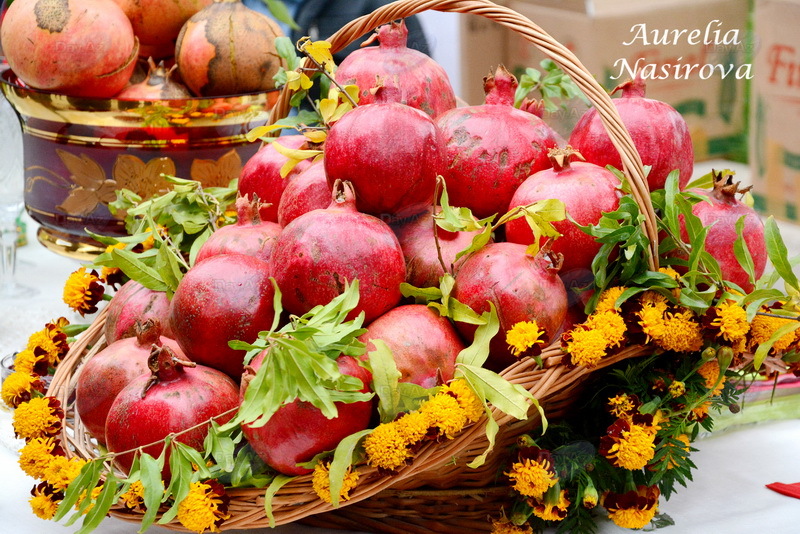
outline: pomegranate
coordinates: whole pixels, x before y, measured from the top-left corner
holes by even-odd
[[[704,227],[710,227],[705,242],[705,250],[718,261],[723,278],[736,284],[749,293],[754,289],[748,275],[735,256],[734,245],[738,237],[735,223],[744,216],[744,225],[742,234],[753,261],[756,280],[762,275],[765,269],[767,257],[763,223],[754,209],[736,199],[736,195],[746,193],[751,187],[740,189],[738,182],[734,183],[732,174],[724,172],[714,172],[714,185],[712,190],[695,189],[689,190],[708,199],[692,205],[692,213],[700,219]],[[680,216],[682,237],[685,242],[689,239],[685,227],[684,218]]]
[[[519,185],[530,175],[550,166],[546,151],[559,145],[561,138],[536,114],[517,109],[513,106],[517,79],[501,65],[494,74],[484,78],[485,104],[453,109],[436,119],[446,144],[447,167],[443,173],[452,205],[468,207],[479,219],[507,211],[512,195]]]
[[[353,433],[367,428],[373,413],[373,401],[363,401],[351,403],[336,402],[337,416],[329,419],[317,408],[310,403],[296,399],[280,407],[262,427],[255,427],[246,424],[242,425],[244,435],[256,453],[270,466],[281,473],[289,475],[303,475],[312,471],[296,464],[307,462],[319,453],[334,449],[343,438]],[[370,392],[371,375],[368,370],[360,366],[354,358],[342,355],[337,358],[340,373],[359,378],[363,383],[362,392]],[[243,399],[247,386],[266,357],[266,351],[262,351],[252,362],[242,379],[241,394]]]
[[[621,98],[613,100],[623,123],[627,128],[644,165],[652,166],[647,178],[650,191],[663,188],[668,174],[675,169],[680,171],[679,181],[680,189],[687,185],[693,170],[693,147],[688,127],[682,116],[668,104],[645,97],[645,82],[638,74],[636,79],[619,85],[612,93],[621,91]],[[613,145],[596,109],[589,109],[575,125],[568,143],[581,153],[587,161],[603,167],[610,165],[622,169],[621,157]]]
[[[271,18],[247,7],[239,0],[214,0],[214,2],[191,16],[182,27],[176,41],[175,58],[184,83],[198,96],[220,96],[273,90],[275,86],[274,76],[280,67],[285,66],[284,61],[277,53],[274,42],[277,37],[282,35],[280,28]]]
[[[411,304],[396,307],[372,322],[365,333],[358,339],[367,345],[367,352],[375,350],[372,339],[381,339],[391,350],[397,367],[401,374],[400,381],[413,383],[429,389],[452,379],[455,371],[455,361],[460,351],[465,348],[455,329],[448,319],[440,316],[437,312],[425,305]],[[365,354],[362,359],[369,358]]]
[[[372,90],[379,85],[388,83],[400,88],[397,101],[425,112],[433,117],[456,107],[455,95],[445,70],[431,58],[423,53],[407,47],[408,30],[403,19],[380,27],[364,45],[370,44],[374,40],[378,40],[378,46],[368,46],[352,52],[341,63],[336,72],[335,78],[342,85],[357,85],[359,89],[359,105],[370,104],[376,100]]]
[[[138,54],[138,43],[129,20],[119,6],[107,0],[15,0],[4,15],[0,38],[10,69],[28,86],[43,90],[58,92],[71,96],[103,98],[112,97],[125,87],[135,68]]]
[[[287,158],[276,150],[271,143],[263,146],[247,161],[242,169],[238,183],[238,194],[244,196],[258,196],[262,203],[271,204],[260,211],[261,219],[265,221],[278,222],[278,208],[281,196],[291,177],[296,173],[302,172],[311,162],[305,161],[301,162],[287,178],[280,177],[280,169],[286,163]],[[306,142],[306,138],[302,135],[288,135],[280,137],[276,142],[287,148],[299,150]]]
[[[145,77],[142,81],[130,85],[117,94],[115,98],[122,100],[135,100],[148,101],[170,99],[183,99],[192,97],[189,91],[181,84],[172,80],[171,76],[177,67],[175,64],[167,70],[162,60],[156,65],[152,58],[148,58],[148,63],[149,69]]]
[[[553,149],[549,152],[552,168],[540,171],[529,177],[517,190],[511,200],[509,209],[530,204],[540,200],[558,199],[564,202],[568,214],[575,222],[567,219],[552,223],[561,236],[552,243],[552,252],[563,254],[563,263],[560,274],[574,279],[592,277],[591,264],[601,245],[576,225],[592,225],[598,223],[603,213],[618,209],[621,195],[619,179],[609,170],[590,163],[569,161],[578,153],[569,148],[563,149]],[[533,233],[524,218],[517,218],[506,224],[506,241],[530,245],[533,241]]]
[[[390,220],[402,219],[419,213],[432,204],[436,177],[443,169],[443,148],[440,135],[432,119],[421,111],[399,103],[389,101],[387,95],[398,89],[385,87],[378,90],[376,103],[359,106],[346,114],[330,128],[325,145],[324,165],[329,185],[340,179],[351,181],[357,193],[356,201],[359,211]]]
[[[144,57],[164,58],[174,55],[176,39],[186,21],[197,12],[212,3],[212,0],[114,0],[123,10],[131,22],[135,34],[140,42],[140,55]]]
[[[104,327],[106,342],[110,344],[120,339],[136,336],[136,322],[144,322],[151,319],[159,324],[163,335],[167,337],[174,338],[169,322],[169,312],[170,302],[165,292],[154,291],[143,286],[134,280],[130,280],[121,286],[107,306],[108,310]]]
[[[396,235],[403,251],[406,264],[406,282],[417,287],[438,287],[440,278],[444,275],[445,271],[439,258],[439,253],[449,273],[452,265],[456,270],[464,261],[463,257],[456,262],[455,257],[460,251],[464,250],[471,244],[473,237],[481,232],[450,232],[437,227],[434,235],[433,207],[429,207],[427,211],[409,221],[393,226]],[[437,237],[439,249],[437,251]]]
[[[231,349],[227,343],[232,340],[254,342],[259,332],[271,328],[274,315],[273,301],[274,289],[269,279],[269,265],[254,257],[238,254],[223,254],[211,257],[191,267],[179,283],[171,300],[170,320],[176,339],[185,353],[195,361],[222,371],[238,380],[243,370],[244,352]]]
[[[355,193],[350,182],[337,182],[334,186],[333,200],[326,209],[312,211],[300,216],[287,225],[279,235],[272,254],[272,274],[282,291],[284,307],[291,313],[302,315],[315,306],[326,304],[345,290],[345,283],[360,280],[360,303],[350,313],[351,319],[363,310],[366,324],[397,305],[401,297],[399,286],[405,279],[405,266],[402,250],[394,234],[386,224],[377,218],[357,211],[355,204]]]
[[[174,439],[201,451],[208,431],[210,419],[222,425],[232,418],[239,403],[238,387],[228,376],[214,369],[181,359],[168,347],[155,347],[148,358],[149,373],[137,377],[120,391],[110,408],[105,429],[106,443],[109,451],[120,453],[137,449],[156,457],[161,453],[164,444],[158,443],[172,433],[177,433]],[[133,459],[133,452],[116,455],[115,461],[125,472],[129,472]]]
[[[277,236],[282,229],[277,223],[261,220],[259,211],[262,205],[255,196],[251,200],[246,196],[239,195],[236,201],[236,206],[238,218],[236,223],[222,227],[215,231],[200,248],[195,261],[200,262],[210,257],[222,254],[243,254],[255,257],[266,262],[269,258]]]
[[[300,215],[313,210],[326,208],[330,204],[331,196],[331,190],[325,174],[324,166],[320,161],[311,165],[303,171],[293,175],[287,184],[281,196],[278,208],[278,221],[281,226],[285,226]]]
[[[116,396],[125,386],[140,375],[148,373],[148,360],[153,346],[168,346],[182,359],[187,359],[176,342],[161,335],[160,324],[152,320],[136,323],[137,329],[136,337],[124,338],[112,343],[89,359],[80,370],[76,388],[76,409],[85,427],[101,444],[105,442],[105,427],[107,415]]]
[[[560,258],[543,248],[535,257],[526,254],[526,245],[504,242],[489,244],[471,255],[463,264],[456,275],[453,296],[460,302],[469,306],[478,314],[490,310],[489,301],[495,305],[500,323],[500,330],[490,343],[490,355],[485,366],[495,370],[501,370],[516,360],[505,342],[506,332],[520,321],[535,321],[546,334],[545,344],[559,336],[566,317],[567,297],[563,282],[557,273],[560,266]],[[467,339],[471,339],[476,326],[458,322],[456,326]]]

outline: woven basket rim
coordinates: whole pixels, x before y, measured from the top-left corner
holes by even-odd
[[[381,25],[429,10],[477,15],[487,18],[520,34],[536,46],[568,73],[595,106],[623,162],[623,171],[629,180],[634,198],[645,216],[644,229],[651,241],[651,268],[657,268],[657,243],[656,220],[641,159],[608,94],[572,53],[529,19],[510,9],[487,0],[397,0],[349,23],[329,38],[333,53]],[[68,416],[61,437],[67,456],[96,457],[96,446],[74,413],[73,395],[81,365],[105,346],[104,330],[107,313],[105,308],[73,345],[58,367],[47,392],[60,400]],[[568,394],[571,386],[578,383],[590,372],[645,353],[647,348],[635,344],[605,359],[593,369],[566,367],[560,345],[557,341],[544,349],[541,356],[542,368],[531,357],[516,362],[501,373],[510,382],[522,385],[538,399],[554,392]],[[350,500],[340,503],[342,507],[370,498],[385,490],[403,491],[403,482],[446,463],[470,448],[475,441],[484,437],[484,419],[464,429],[452,441],[425,444],[410,465],[400,469],[395,476],[384,476],[375,468],[359,465],[360,479],[357,488],[351,492]],[[309,516],[336,510],[331,505],[319,499],[311,487],[311,474],[296,478],[281,488],[272,501],[274,524],[279,525],[299,521]],[[266,527],[271,525],[264,513],[264,488],[233,488],[228,491],[232,502],[233,517],[222,525],[223,530]],[[270,118],[271,124],[288,114],[290,94],[288,88],[281,92]],[[137,521],[142,517],[120,507],[111,508],[111,515],[127,521]],[[495,410],[495,419],[501,427],[511,422],[513,418]],[[186,531],[178,522],[174,521],[161,526],[175,530]]]

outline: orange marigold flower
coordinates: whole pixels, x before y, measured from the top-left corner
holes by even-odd
[[[85,267],[81,267],[69,276],[64,287],[63,296],[63,300],[69,307],[82,315],[93,313],[97,311],[97,305],[103,297],[105,290],[104,286],[100,282],[99,278],[96,271],[87,272]]]
[[[784,318],[758,314],[754,318],[751,324],[750,335],[750,349],[754,350],[760,345],[768,341],[777,330],[781,327],[788,324],[796,324],[795,320]],[[779,338],[772,346],[772,351],[777,352],[781,352],[787,350],[791,345],[797,341],[798,331],[792,331]]]
[[[546,335],[544,331],[540,328],[535,320],[533,321],[521,321],[516,323],[506,333],[506,342],[509,346],[513,355],[518,356],[533,348],[539,349],[540,345],[544,344]],[[534,355],[541,351],[534,351]]]
[[[46,468],[48,467],[54,455],[63,455],[63,451],[56,441],[54,437],[39,437],[28,440],[25,446],[19,450],[20,456],[18,462],[23,472],[36,479],[43,479]]]
[[[725,381],[724,380],[719,381],[722,372],[718,360],[714,359],[706,362],[698,368],[697,373],[705,379],[705,387],[708,389],[713,389],[710,396],[718,396],[724,388]]]
[[[567,490],[561,490],[553,503],[549,503],[549,497],[539,502],[535,502],[532,509],[534,515],[546,521],[561,521],[567,516],[568,508],[571,503],[567,497]]]
[[[702,404],[692,409],[689,419],[695,421],[701,421],[708,417],[708,412],[711,405],[711,401],[707,401]]]
[[[653,459],[655,452],[655,443],[656,431],[653,426],[638,424],[631,420],[619,419],[609,427],[606,435],[601,437],[599,450],[600,454],[610,460],[614,466],[630,470],[638,470],[643,468]]]
[[[519,460],[512,465],[510,471],[505,473],[513,483],[512,488],[523,496],[539,499],[543,498],[546,492],[558,482],[558,477],[555,471],[551,454],[547,451],[534,447],[521,450]]]
[[[415,412],[411,412],[404,415],[392,423],[408,447],[409,446],[418,443],[428,435],[429,429],[434,425],[428,413]]]
[[[36,350],[26,349],[17,353],[14,359],[13,367],[14,371],[21,372],[32,375],[44,376],[48,374],[50,364],[48,360],[48,356],[41,348],[37,347]]]
[[[35,352],[38,357],[44,357],[50,367],[55,367],[67,353],[69,349],[67,341],[67,335],[62,329],[70,323],[66,318],[62,317],[58,319],[47,323],[43,329],[34,333],[29,337],[26,348]],[[47,374],[45,370],[45,372],[38,373],[42,375]]]
[[[29,500],[33,513],[38,517],[42,519],[48,520],[53,518],[57,510],[59,504],[63,499],[63,492],[57,490],[45,482],[43,482],[33,487],[31,491],[32,498]]]
[[[330,463],[317,462],[312,477],[312,487],[320,499],[328,503],[332,503],[332,497],[330,489]],[[346,500],[350,498],[349,492],[355,488],[358,484],[359,474],[357,471],[353,471],[348,467],[340,490],[339,501]]]
[[[718,304],[711,311],[714,316],[710,323],[712,327],[718,330],[718,336],[731,343],[739,343],[746,338],[747,333],[750,331],[750,324],[747,320],[747,314],[745,308],[730,300]]]
[[[377,426],[364,440],[364,446],[367,457],[368,464],[383,470],[394,471],[406,464],[411,455],[406,443],[406,439],[400,432],[397,425],[392,423],[384,423]]]
[[[624,286],[617,286],[605,289],[599,298],[594,313],[602,313],[610,311],[618,311],[618,309],[615,305],[616,302],[626,289]]]
[[[466,412],[468,422],[475,422],[479,420],[485,412],[484,406],[482,401],[472,390],[465,379],[456,379],[441,388],[440,392],[451,393],[457,400],[462,409]]]
[[[633,415],[641,404],[637,396],[624,393],[611,397],[608,400],[609,411],[611,415],[617,418],[622,418]]]
[[[201,534],[207,530],[211,532],[220,532],[219,528],[230,516],[228,509],[230,499],[222,485],[214,479],[203,482],[198,481],[191,483],[188,495],[179,503],[177,517],[181,524],[190,531]]]
[[[583,366],[589,368],[596,366],[605,355],[609,346],[607,338],[602,331],[598,330],[589,329],[582,325],[580,325],[562,336],[562,346],[568,355],[568,364],[575,366]]]
[[[606,343],[609,348],[619,346],[624,340],[627,327],[623,318],[620,314],[613,311],[598,313],[596,312],[589,316],[585,324],[590,329],[599,331],[606,339]]]
[[[639,485],[636,490],[620,494],[608,492],[604,495],[602,503],[608,512],[610,519],[617,525],[623,528],[634,529],[641,529],[651,522],[658,510],[658,503],[660,492],[657,486],[649,486]]]
[[[137,480],[131,484],[127,490],[120,496],[120,499],[127,508],[131,510],[145,510],[144,501],[144,486],[141,481]]]
[[[45,392],[46,388],[44,383],[38,375],[20,371],[15,371],[4,380],[0,389],[0,394],[4,403],[11,408],[16,408],[23,404],[28,402],[37,396]]]
[[[27,402],[18,405],[13,416],[13,427],[17,436],[26,440],[41,437],[55,436],[61,431],[64,413],[59,400],[53,397],[46,396],[34,398]]]
[[[447,393],[438,393],[422,403],[419,409],[420,412],[429,416],[431,420],[431,426],[438,428],[439,434],[451,439],[464,428],[467,423],[467,412],[460,405],[457,399],[453,396]]]
[[[43,480],[47,482],[56,489],[64,491],[67,487],[79,474],[84,465],[88,463],[87,460],[76,457],[68,458],[59,455],[57,456],[51,456],[50,461],[43,471]]]

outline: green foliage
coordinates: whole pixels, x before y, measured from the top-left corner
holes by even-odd
[[[562,71],[555,62],[550,59],[545,59],[540,62],[541,71],[535,68],[528,68],[521,72],[517,72],[518,84],[515,96],[515,106],[519,107],[524,99],[533,92],[537,93],[543,102],[546,111],[553,112],[565,107],[568,101],[577,98],[589,105],[589,101],[578,87],[567,74]]]

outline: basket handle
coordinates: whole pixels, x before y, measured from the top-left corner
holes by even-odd
[[[529,19],[510,9],[487,0],[396,0],[348,23],[329,38],[332,53],[338,52],[357,39],[381,25],[429,10],[479,15],[513,30],[529,41],[556,63],[580,88],[597,110],[604,126],[621,157],[624,172],[631,186],[632,194],[644,216],[644,230],[650,242],[649,266],[653,270],[658,269],[658,235],[655,212],[650,199],[648,186],[642,162],[630,136],[608,94],[574,54]],[[291,91],[286,87],[281,92],[269,119],[271,124],[288,114]],[[310,68],[314,65],[308,59],[305,66]]]

